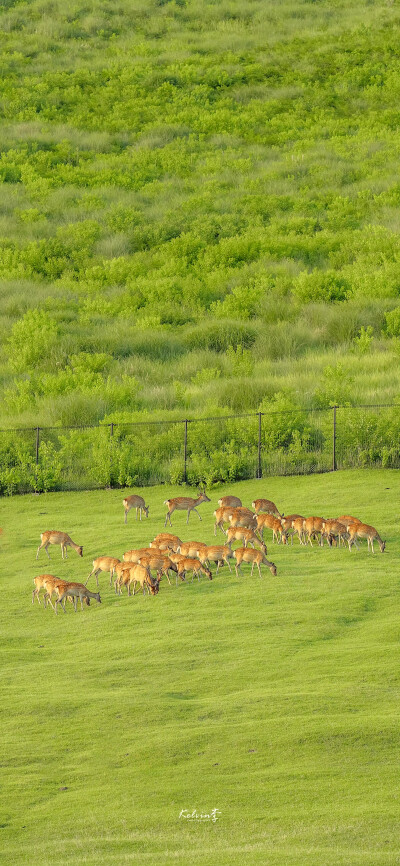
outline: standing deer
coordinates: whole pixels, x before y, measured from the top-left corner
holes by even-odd
[[[267,513],[279,518],[283,516],[278,510],[276,505],[271,501],[267,499],[258,499],[252,502],[252,507],[255,511],[257,515],[261,512]]]
[[[197,510],[197,506],[204,502],[210,502],[211,500],[207,497],[205,492],[201,491],[197,499],[195,499],[188,497],[180,497],[174,498],[164,501],[168,508],[164,526],[165,525],[166,527],[168,519],[171,526],[172,526],[171,519],[171,514],[176,510],[187,510],[187,524],[188,524],[190,512],[195,511],[200,520],[202,519]]]
[[[115,567],[119,564],[120,560],[109,556],[102,556],[93,560],[93,568],[88,577],[85,585],[87,585],[89,578],[94,574],[96,578],[97,587],[99,585],[98,576],[100,572],[110,573],[110,586],[112,585],[113,575],[114,575]]]
[[[136,495],[130,495],[123,500],[125,515],[124,519],[125,525],[127,522],[127,515],[131,508],[136,507],[136,520],[140,514],[140,521],[142,518],[142,510],[147,518],[149,511],[149,506],[146,506],[143,497]]]
[[[63,532],[55,531],[46,531],[41,534],[41,543],[37,550],[36,558],[37,560],[40,549],[44,548],[50,560],[50,558],[47,547],[51,544],[60,544],[61,548],[62,557],[64,560],[64,552],[67,559],[67,553],[66,549],[68,545],[77,551],[78,556],[83,556],[83,547],[76,544],[72,540],[69,535]]]
[[[42,574],[34,577],[34,587],[32,595],[32,601],[33,605],[36,597],[40,605],[40,591],[43,589],[46,593],[46,585],[48,581],[54,581],[58,579],[55,576],[47,574]]]

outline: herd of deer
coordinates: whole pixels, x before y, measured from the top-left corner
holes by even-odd
[[[235,569],[238,577],[243,562],[251,564],[251,576],[256,565],[261,578],[261,565],[265,565],[274,576],[278,573],[275,564],[267,559],[267,549],[264,540],[264,529],[272,530],[272,540],[285,545],[296,536],[301,545],[312,544],[316,538],[322,547],[325,539],[330,547],[347,542],[350,550],[359,540],[366,539],[373,554],[375,540],[383,553],[385,545],[375,528],[363,523],[357,518],[347,515],[334,519],[315,517],[306,518],[297,514],[283,516],[272,501],[259,498],[252,503],[253,511],[243,506],[241,500],[234,496],[226,496],[219,499],[215,515],[214,535],[218,528],[227,537],[224,545],[209,545],[196,541],[183,542],[178,536],[165,532],[159,533],[147,547],[124,552],[122,561],[114,557],[102,556],[95,559],[86,584],[69,582],[45,573],[34,578],[33,603],[36,597],[40,605],[40,591],[44,589],[44,607],[49,602],[56,613],[59,603],[66,613],[65,599],[73,601],[76,612],[78,597],[83,610],[83,603],[90,605],[91,598],[101,603],[100,594],[91,592],[86,588],[89,578],[94,576],[99,587],[98,575],[102,572],[110,574],[110,585],[114,584],[115,592],[121,594],[125,585],[129,596],[139,588],[153,595],[158,594],[160,581],[165,577],[171,586],[170,576],[175,573],[176,582],[185,580],[187,574],[192,574],[192,580],[203,575],[212,580],[211,564],[216,563],[218,572],[221,564],[226,564],[231,572],[230,559],[235,560]],[[49,558],[48,547],[52,544],[60,545],[62,558],[67,558],[67,547],[74,548],[79,556],[83,556],[83,548],[75,543],[65,532],[47,531],[42,533],[36,556],[43,547]],[[197,498],[182,497],[166,500],[167,514],[164,527],[175,510],[187,510],[187,524],[192,510],[202,519],[196,508],[203,502],[211,502],[203,491]],[[136,507],[136,518],[142,520],[142,512],[148,517],[149,509],[141,496],[130,496],[123,500],[126,524],[129,510]],[[233,550],[231,545],[238,541],[242,546]],[[52,599],[56,595],[54,606]]]

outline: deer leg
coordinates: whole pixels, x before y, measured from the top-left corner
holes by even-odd
[[[260,567],[260,565],[261,564],[257,563],[258,571],[259,569],[259,575],[261,579],[262,577]]]
[[[201,516],[198,512],[196,508],[192,508],[191,511],[194,511],[196,513],[200,520],[202,520]]]
[[[169,523],[172,528],[171,515],[172,511],[168,511],[166,517],[164,525],[165,527],[167,524],[168,519],[169,521]]]

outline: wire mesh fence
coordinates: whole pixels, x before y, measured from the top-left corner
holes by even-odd
[[[53,490],[82,490],[111,487],[148,486],[160,483],[214,484],[273,475],[305,474],[360,467],[400,468],[400,418],[399,405],[384,406],[335,407],[311,411],[295,410],[167,421],[150,421],[69,428],[36,428],[0,431],[0,494]]]

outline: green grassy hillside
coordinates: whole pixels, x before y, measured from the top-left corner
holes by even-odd
[[[304,409],[340,403],[393,402],[399,397],[400,274],[398,229],[399,81],[397,57],[400,23],[398,3],[357,0],[219,2],[199,0],[94,0],[66,5],[56,0],[1,3],[0,155],[0,393],[3,399],[3,427],[61,425],[137,419],[145,413],[201,414],[224,410],[253,411],[280,394]]]
[[[349,512],[376,526],[387,542],[385,554],[368,555],[365,543],[358,550],[269,546],[269,556],[277,563],[278,575],[234,577],[224,568],[217,578],[170,587],[164,582],[157,597],[115,597],[106,575],[100,577],[102,602],[75,614],[69,604],[66,615],[31,604],[32,578],[43,571],[81,581],[90,573],[92,557],[102,554],[121,556],[124,550],[148,541],[164,526],[164,499],[175,492],[171,487],[146,490],[151,515],[140,524],[131,512],[123,525],[122,491],[16,497],[0,502],[2,582],[2,729],[1,848],[5,863],[63,864],[138,863],[161,864],[223,864],[234,863],[309,866],[398,863],[398,674],[399,482],[398,471],[367,471],[242,483],[213,492],[211,504],[201,505],[202,523],[193,514],[187,528],[183,512],[172,516],[173,529],[185,539],[213,540],[213,511],[220,494],[237,493],[248,506],[256,495],[272,498],[283,511],[332,516]],[[82,560],[71,550],[65,563],[52,547],[50,564],[43,550],[35,561],[41,530],[64,529],[85,549]],[[216,823],[179,818],[182,810],[205,812],[220,810]]]

